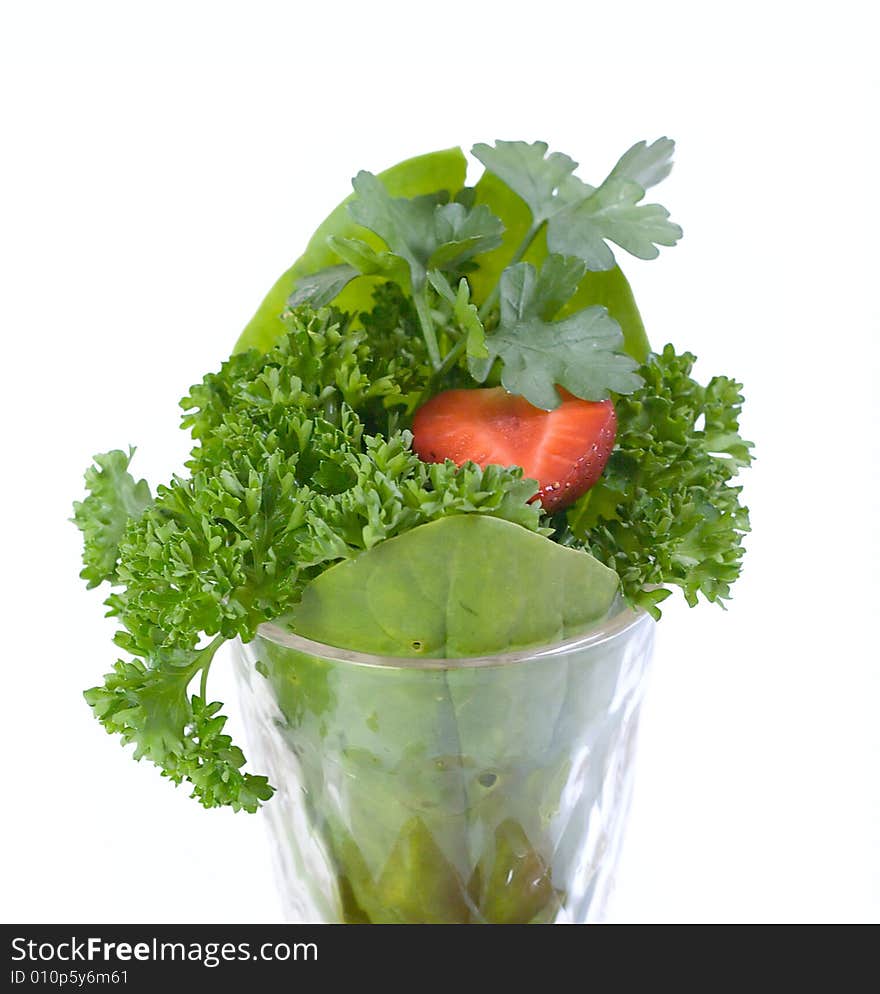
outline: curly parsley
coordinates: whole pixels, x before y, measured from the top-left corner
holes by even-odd
[[[241,772],[245,756],[223,731],[222,704],[207,700],[207,675],[219,645],[230,638],[252,639],[259,624],[276,618],[297,601],[307,583],[327,568],[421,524],[454,514],[486,514],[541,532],[539,506],[528,503],[535,486],[517,469],[422,463],[412,452],[410,431],[396,429],[387,435],[367,434],[360,414],[378,420],[386,409],[410,404],[407,394],[425,386],[418,349],[371,351],[364,343],[366,332],[347,333],[344,319],[334,312],[303,307],[287,315],[288,334],[266,355],[253,351],[235,356],[193,388],[183,401],[184,423],[198,440],[189,464],[192,473],[159,487],[155,499],[127,473],[128,457],[119,451],[99,456],[85,478],[91,495],[77,505],[75,519],[86,538],[87,579],[93,584],[107,579],[116,587],[105,603],[123,627],[115,641],[134,658],[118,662],[103,684],[86,692],[86,699],[105,728],[135,746],[135,757],[151,760],[176,784],[188,780],[201,804],[252,811],[273,792],[265,777]],[[375,331],[383,323],[392,342],[402,314],[381,294],[380,308],[365,321]]]
[[[741,384],[726,377],[713,377],[705,387],[690,376],[696,357],[689,353],[678,355],[669,344],[660,355],[651,356],[640,370],[645,386],[616,402],[618,429],[616,445],[601,479],[568,513],[562,540],[585,548],[618,573],[625,596],[633,605],[645,607],[659,618],[657,604],[671,593],[667,585],[680,586],[689,605],[695,606],[699,595],[712,602],[730,598],[730,586],[740,574],[743,554],[742,539],[749,530],[749,510],[740,503],[741,487],[730,484],[740,469],[751,464],[751,444],[740,437]]]

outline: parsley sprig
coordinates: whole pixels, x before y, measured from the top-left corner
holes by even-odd
[[[740,574],[743,554],[742,540],[749,529],[749,510],[740,503],[741,487],[731,484],[740,469],[750,465],[752,444],[739,435],[739,418],[743,400],[739,382],[717,375],[704,387],[691,376],[696,357],[687,352],[680,355],[668,344],[660,355],[652,355],[640,370],[645,382],[638,391],[617,401],[618,430],[616,445],[600,481],[569,511],[559,540],[585,548],[619,574],[623,593],[633,605],[643,607],[659,618],[658,604],[671,594],[670,586],[680,586],[689,605],[694,606],[700,596],[713,603],[730,597],[730,587]]]

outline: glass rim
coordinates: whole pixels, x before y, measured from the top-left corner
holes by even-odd
[[[315,641],[292,632],[272,622],[262,623],[257,630],[257,636],[276,645],[335,662],[342,662],[356,665],[389,669],[442,670],[504,666],[534,660],[552,658],[572,651],[592,648],[620,637],[638,625],[652,618],[643,608],[634,609],[625,605],[615,613],[580,633],[549,644],[491,654],[456,657],[420,657],[386,656],[352,650]]]

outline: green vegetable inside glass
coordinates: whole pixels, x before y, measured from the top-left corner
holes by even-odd
[[[474,187],[465,186],[466,159],[458,148],[418,157],[378,175],[357,173],[353,195],[328,216],[299,260],[274,285],[228,360],[183,397],[183,425],[196,441],[186,470],[155,492],[128,472],[133,449],[97,455],[73,518],[84,534],[84,580],[113,588],[105,603],[121,625],[115,641],[127,656],[85,697],[104,726],[206,806],[268,813],[287,914],[294,921],[366,923],[578,923],[602,919],[613,876],[632,784],[631,760],[642,688],[660,602],[678,585],[689,603],[725,600],[740,570],[748,513],[732,480],[750,461],[750,444],[739,437],[740,385],[723,376],[702,385],[691,377],[694,356],[667,347],[655,354],[611,245],[648,260],[682,235],[663,207],[642,200],[671,169],[672,141],[634,144],[597,188],[575,177],[576,162],[541,143],[498,142],[471,150],[486,170]],[[251,761],[224,731],[222,704],[209,698],[209,672],[221,644],[235,641]]]

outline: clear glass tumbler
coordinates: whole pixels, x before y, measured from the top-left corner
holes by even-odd
[[[265,806],[286,916],[294,923],[585,923],[601,920],[613,881],[633,780],[633,755],[641,695],[653,645],[654,623],[648,615],[622,610],[596,628],[558,644],[478,658],[432,659],[377,657],[312,642],[273,625],[263,625],[255,641],[240,647],[238,669],[253,768],[267,773],[278,794]]]

